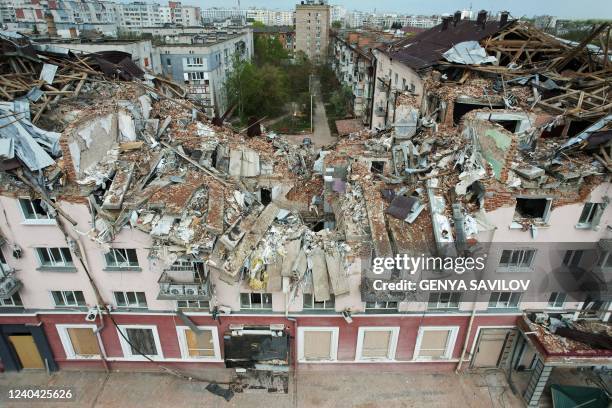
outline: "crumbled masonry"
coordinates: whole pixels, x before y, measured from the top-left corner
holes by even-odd
[[[458,254],[475,241],[477,233],[491,228],[486,214],[499,208],[517,205],[513,226],[535,234],[545,223],[533,204],[517,204],[517,196],[543,195],[553,198],[554,207],[580,202],[599,184],[610,181],[612,122],[608,68],[612,62],[562,42],[519,22],[511,22],[486,37],[434,55],[421,55],[417,68],[425,82],[424,95],[396,90],[394,123],[381,130],[358,129],[351,121],[343,123],[346,135],[318,151],[312,146],[293,142],[268,131],[252,138],[225,125],[216,127],[195,100],[189,100],[179,84],[142,72],[130,59],[102,53],[80,56],[39,47],[28,39],[0,36],[0,149],[2,195],[41,197],[41,191],[51,198],[89,205],[94,226],[86,235],[107,251],[121,228],[137,228],[153,237],[149,257],[169,267],[180,260],[199,263],[199,284],[192,295],[215,304],[215,290],[210,278],[213,273],[230,286],[245,284],[254,291],[285,292],[290,303],[299,290],[313,295],[316,302],[347,296],[357,261],[370,266],[372,258],[397,254],[437,254],[451,242]],[[403,301],[407,294],[374,292],[363,273],[360,286],[362,301]],[[573,340],[550,338],[543,327],[532,326],[550,347],[581,349]],[[387,50],[407,57],[418,50],[417,42],[410,48],[398,43]],[[169,291],[174,278],[170,269],[159,279]],[[16,175],[19,170],[37,185],[34,190]]]

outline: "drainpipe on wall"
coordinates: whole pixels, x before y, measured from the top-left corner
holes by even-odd
[[[476,310],[476,302],[475,300],[472,304],[472,310],[468,326],[466,333],[462,350],[459,361],[456,368],[455,373],[459,373],[461,369],[464,357],[466,353],[470,336],[471,330],[475,316]]]

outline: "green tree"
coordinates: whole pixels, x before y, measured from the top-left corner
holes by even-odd
[[[282,62],[287,60],[289,56],[287,51],[284,47],[279,38],[265,35],[259,35],[255,37],[254,46],[254,58],[255,62],[258,66],[262,66],[266,64],[272,64],[277,65]]]
[[[274,117],[282,113],[288,100],[287,79],[286,73],[280,67],[268,64],[259,67],[247,61],[242,60],[236,56],[234,60],[234,68],[227,78],[225,87],[229,104],[237,106],[237,112],[242,121],[246,122],[251,115],[260,118],[265,116]]]
[[[332,28],[337,29],[341,29],[342,27],[342,22],[337,20],[336,20],[332,22]]]
[[[255,28],[265,28],[266,26],[265,24],[259,21],[256,21],[251,19],[252,21],[252,27]]]
[[[348,85],[334,91],[331,95],[329,101],[329,106],[331,115],[336,118],[343,118],[347,116],[350,112],[352,108],[353,94],[351,89]]]

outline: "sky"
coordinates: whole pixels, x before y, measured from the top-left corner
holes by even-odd
[[[469,8],[471,4],[473,10],[483,9],[494,12],[507,9],[513,17],[540,15],[544,14],[553,15],[561,18],[584,19],[589,18],[612,19],[612,0],[471,0],[460,1],[454,0],[382,0],[378,1],[366,0],[332,0],[328,3],[341,5],[351,10],[386,12],[408,14],[433,14],[452,13],[459,9]],[[256,7],[287,10],[293,9],[298,0],[241,0],[241,8]],[[238,0],[182,0],[183,4],[195,5],[202,8],[219,7],[237,7]],[[166,0],[156,0],[164,4]]]

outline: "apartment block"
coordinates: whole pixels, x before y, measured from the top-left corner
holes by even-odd
[[[160,9],[161,7],[159,3],[137,2],[132,2],[130,3],[116,4],[117,22],[120,29],[127,30],[133,29],[135,27],[143,27],[161,25],[162,21],[160,14]]]
[[[161,64],[161,71],[164,75],[178,83],[184,84],[187,94],[206,106],[206,111],[211,117],[215,114],[222,115],[228,107],[224,84],[226,78],[233,68],[233,59],[237,54],[241,59],[250,60],[253,55],[253,32],[249,29],[242,29],[233,31],[208,31],[197,34],[183,34],[165,35],[164,43],[156,46],[155,51],[159,56]]]
[[[323,62],[327,58],[327,54],[329,42],[330,14],[330,8],[324,1],[304,1],[300,4],[296,5],[296,51],[302,51],[312,60],[318,62]]]
[[[460,12],[437,26],[411,38],[372,47],[376,124],[321,149],[275,134],[237,131],[218,120],[184,86],[208,87],[227,68],[226,55],[253,53],[247,33],[229,34],[223,39],[199,33],[175,33],[160,49],[164,76],[146,75],[131,61],[112,62],[96,54],[72,55],[20,36],[2,37],[1,73],[19,79],[19,87],[2,80],[0,127],[0,359],[3,370],[137,370],[157,368],[159,363],[179,374],[221,367],[250,391],[262,390],[262,382],[285,394],[294,370],[455,371],[492,368],[516,380],[514,386],[528,406],[537,406],[551,372],[560,367],[610,367],[612,254],[610,86],[605,79],[606,61],[586,48],[560,43],[519,20],[488,21],[484,11],[473,21],[461,20]],[[364,42],[349,35],[344,43],[335,41],[333,50],[353,75],[363,55],[352,45]],[[539,60],[523,52],[538,39]],[[544,66],[551,79],[544,82],[536,71]],[[573,88],[559,85],[565,75]],[[589,81],[572,81],[579,73]],[[26,58],[17,49],[32,50]],[[33,71],[21,70],[27,60]]]

